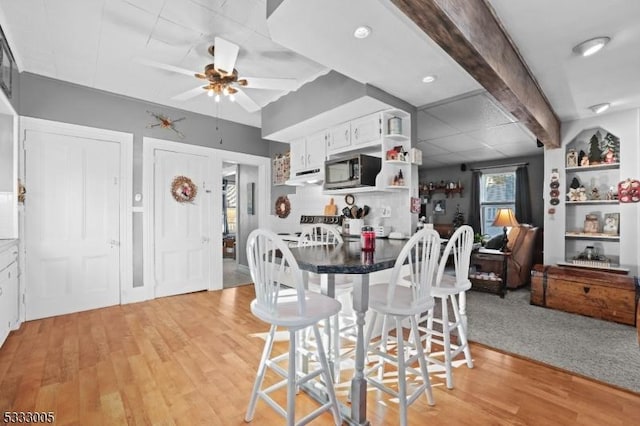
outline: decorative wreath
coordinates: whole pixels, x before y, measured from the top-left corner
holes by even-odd
[[[197,187],[193,181],[189,178],[184,176],[176,176],[173,180],[171,186],[171,193],[173,197],[177,202],[182,203],[189,202],[193,202],[197,194]]]
[[[275,206],[275,212],[277,216],[281,218],[285,218],[289,215],[290,211],[290,204],[289,200],[287,196],[279,196],[276,201]]]

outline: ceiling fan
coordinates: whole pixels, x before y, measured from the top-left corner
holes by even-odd
[[[232,102],[236,101],[249,112],[254,112],[260,110],[260,106],[244,92],[242,88],[277,90],[284,90],[289,91],[297,88],[297,80],[290,78],[269,78],[240,76],[235,66],[239,51],[239,46],[222,38],[215,37],[214,44],[208,48],[208,52],[214,57],[214,62],[205,66],[203,72],[196,72],[170,65],[138,58],[137,62],[157,68],[195,77],[205,82],[204,86],[200,85],[185,92],[172,97],[173,100],[184,101],[205,93],[214,98],[217,103],[223,97],[228,97]]]

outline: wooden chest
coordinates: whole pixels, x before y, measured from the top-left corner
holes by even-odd
[[[630,325],[636,325],[636,310],[639,292],[635,277],[602,271],[579,268],[556,266],[535,265],[532,271],[531,290],[531,304],[617,322]]]

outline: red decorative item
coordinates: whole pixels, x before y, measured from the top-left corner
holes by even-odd
[[[631,179],[629,178],[624,181],[618,182],[618,198],[621,203],[634,203],[640,201],[640,180],[636,179]]]

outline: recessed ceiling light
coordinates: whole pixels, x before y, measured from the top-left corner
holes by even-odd
[[[594,54],[599,51],[610,41],[610,37],[598,37],[583,42],[575,46],[573,49],[575,53],[586,57]]]
[[[371,34],[371,28],[367,26],[358,26],[354,32],[354,37],[358,38],[359,39],[363,39],[367,37]]]
[[[427,75],[421,80],[425,83],[430,83],[434,82],[437,78],[437,76],[433,75]]]
[[[611,105],[610,103],[604,103],[595,105],[589,107],[594,113],[599,114],[609,109]]]

